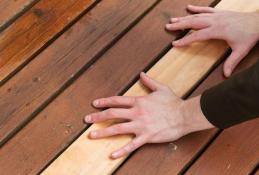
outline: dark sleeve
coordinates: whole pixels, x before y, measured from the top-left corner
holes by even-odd
[[[208,120],[212,124],[217,127],[223,129],[234,125],[248,120],[253,119],[259,116],[259,60],[257,63],[245,70],[233,76],[227,80],[216,86],[212,88],[205,91],[201,96],[200,102],[202,111]]]

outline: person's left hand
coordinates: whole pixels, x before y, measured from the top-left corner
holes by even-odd
[[[192,114],[192,116],[185,117],[186,112],[182,110],[186,107],[184,101],[176,96],[169,87],[161,84],[142,73],[141,76],[141,82],[153,92],[146,96],[131,97],[127,96],[116,96],[94,100],[93,105],[97,108],[110,108],[100,112],[90,114],[85,117],[85,121],[88,123],[97,123],[112,119],[123,119],[124,122],[117,123],[109,127],[99,130],[90,132],[89,137],[93,139],[97,139],[122,134],[133,134],[136,136],[132,141],[122,148],[114,152],[111,156],[111,158],[118,158],[128,154],[135,150],[146,143],[157,143],[173,141],[192,131],[204,129],[212,127],[212,126],[205,118],[200,111],[199,103],[199,99],[196,100],[197,105],[196,106],[192,103],[188,109]],[[195,109],[190,109],[192,105]],[[198,121],[196,117],[202,117],[198,119]]]

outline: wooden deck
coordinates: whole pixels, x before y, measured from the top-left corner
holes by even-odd
[[[39,174],[49,165],[90,126],[83,123],[83,116],[96,110],[90,104],[96,98],[122,94],[127,91],[138,78],[139,72],[149,70],[171,47],[171,41],[184,35],[185,31],[169,33],[164,30],[164,26],[171,17],[188,15],[185,9],[187,4],[210,6],[216,5],[220,0],[96,0],[1,0],[0,5],[0,146],[0,175],[33,174]],[[120,175],[170,175],[174,174],[225,175],[259,174],[259,118],[224,130],[214,129],[190,134],[172,143],[145,145],[129,157],[112,173]],[[221,60],[202,80],[196,87],[184,97],[188,98],[200,94],[206,89],[223,81],[222,70],[222,64],[226,55]],[[259,57],[259,44],[257,44],[247,57],[238,67],[237,72],[243,70],[253,64]]]

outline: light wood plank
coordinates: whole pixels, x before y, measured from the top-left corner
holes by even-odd
[[[182,96],[192,88],[208,71],[218,60],[227,49],[227,45],[220,41],[207,41],[205,42],[196,43],[184,48],[172,48],[148,73],[149,75],[157,80],[166,84],[172,88],[178,96]],[[109,157],[110,153],[116,149],[124,145],[132,139],[129,135],[117,136],[99,140],[90,140],[86,137],[90,131],[106,127],[112,124],[107,122],[99,124],[94,124],[88,129],[56,160],[42,173],[46,175],[51,174],[111,174],[126,157],[116,160],[110,160]],[[249,4],[244,0],[223,0],[216,8],[241,11],[255,11],[259,6],[259,1],[254,0],[249,2]],[[146,95],[147,93],[145,89],[137,82],[129,91],[124,94],[127,96],[134,95]]]

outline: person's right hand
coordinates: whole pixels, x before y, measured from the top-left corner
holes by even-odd
[[[175,18],[171,18],[170,23],[166,25],[166,29],[170,31],[187,29],[191,29],[195,30],[188,35],[178,40],[173,42],[173,45],[177,47],[184,46],[196,41],[199,41],[211,39],[221,39],[226,41],[231,48],[232,52],[224,64],[224,76],[229,77],[234,69],[243,58],[244,58],[257,42],[259,38],[259,13],[254,12],[252,13],[245,13],[229,11],[224,11],[217,9],[209,7],[202,7],[189,5],[187,8],[190,11],[198,14],[191,15],[184,17]]]

